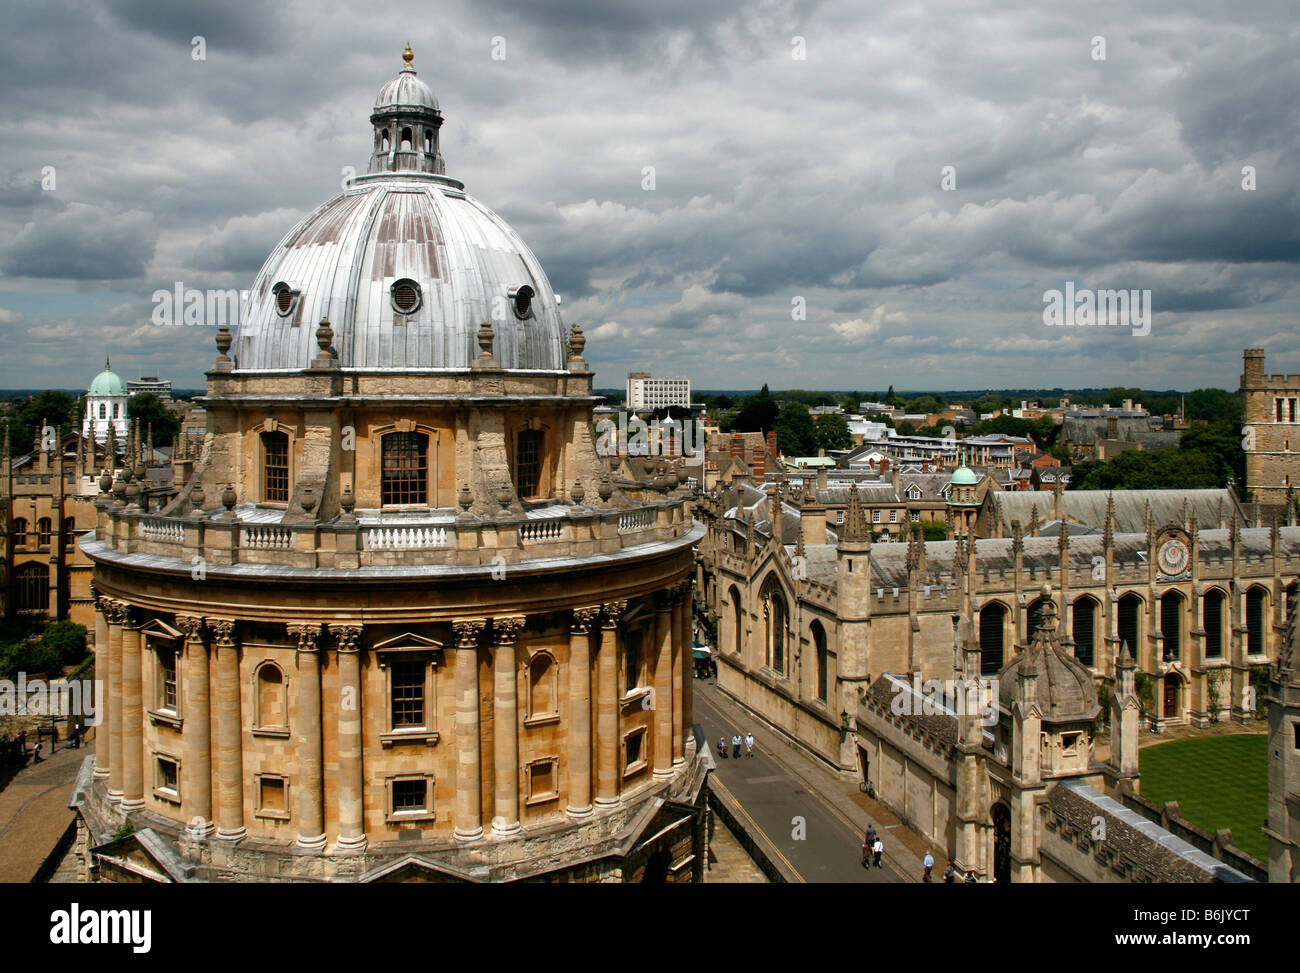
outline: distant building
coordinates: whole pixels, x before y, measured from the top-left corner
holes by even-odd
[[[92,382],[86,393],[86,409],[83,419],[82,436],[93,436],[97,444],[105,444],[111,428],[118,443],[125,443],[128,431],[127,400],[129,396],[127,386],[118,375],[111,370],[110,361],[106,358],[105,368]]]
[[[679,377],[663,378],[656,378],[645,372],[628,373],[627,386],[627,408],[632,411],[648,411],[669,407],[689,408],[691,395],[689,379]]]
[[[151,393],[157,396],[163,402],[170,402],[172,397],[172,380],[163,380],[156,376],[142,376],[139,380],[127,382],[128,396],[134,396],[141,393]]]

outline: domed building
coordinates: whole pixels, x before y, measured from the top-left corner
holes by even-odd
[[[125,443],[128,437],[128,390],[125,382],[111,370],[111,362],[106,358],[104,370],[93,380],[86,393],[86,408],[83,420],[82,437],[93,436],[96,443],[102,445],[107,441],[111,427],[117,443]]]
[[[219,329],[216,361],[207,375],[206,436],[197,458],[177,460],[179,492],[161,512],[147,513],[120,481],[98,498],[96,531],[81,542],[95,566],[97,671],[107,676],[107,715],[74,797],[87,870],[105,880],[605,881],[699,880],[704,859],[704,764],[692,735],[690,646],[693,549],[703,532],[675,470],[663,467],[651,482],[616,481],[604,474],[592,441],[592,379],[579,326],[566,331],[553,290],[534,255],[509,225],[443,172],[438,101],[414,71],[409,47],[400,73],[382,88],[370,117],[375,142],[368,172],[289,231],[261,268],[237,334]]]

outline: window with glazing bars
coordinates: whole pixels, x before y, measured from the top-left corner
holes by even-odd
[[[425,663],[416,661],[405,661],[392,664],[392,724],[394,728],[418,726],[424,726],[424,689]]]
[[[543,433],[539,430],[523,430],[518,433],[516,444],[516,491],[521,498],[537,496],[539,486]]]
[[[386,505],[427,504],[427,437],[419,432],[389,433],[382,439],[382,503]]]
[[[268,502],[289,502],[289,478],[288,435],[282,432],[265,432],[261,435],[264,453],[264,500]]]
[[[159,654],[162,682],[162,707],[167,710],[176,711],[177,704],[176,656],[174,652],[162,651]]]
[[[420,810],[426,809],[427,780],[421,779],[413,780],[397,780],[393,782],[393,812]]]

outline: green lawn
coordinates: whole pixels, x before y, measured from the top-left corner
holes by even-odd
[[[1140,752],[1141,795],[1148,800],[1160,804],[1169,801],[1178,801],[1183,818],[1212,833],[1219,828],[1230,828],[1237,847],[1261,861],[1267,861],[1267,843],[1260,830],[1267,816],[1268,771],[1267,766],[1268,738],[1266,734],[1255,735],[1236,734],[1178,741],[1142,748]]]

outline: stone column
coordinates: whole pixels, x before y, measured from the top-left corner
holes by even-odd
[[[682,705],[682,674],[685,667],[684,652],[689,651],[688,644],[684,644],[682,637],[684,610],[681,584],[673,588],[670,637],[671,643],[671,667],[670,710],[672,749],[672,763],[675,767],[684,764]]]
[[[569,658],[568,770],[569,784],[569,802],[565,812],[573,819],[588,818],[592,812],[591,734],[592,724],[590,650],[591,632],[600,614],[599,606],[574,609],[572,619]]]
[[[108,674],[109,798],[116,802],[121,802],[123,794],[122,708],[122,625],[126,615],[126,604],[115,600],[104,599],[106,613],[108,617],[108,649],[109,653]]]
[[[672,671],[673,603],[675,599],[670,591],[656,592],[655,659],[653,681],[653,775],[660,780],[672,775]]]
[[[338,734],[338,803],[339,832],[334,853],[354,853],[364,851],[367,844],[364,826],[364,781],[362,723],[362,699],[359,646],[361,626],[329,626],[338,641],[337,654],[339,673],[339,698],[337,706]],[[428,705],[437,705],[432,699]]]
[[[517,678],[515,660],[515,642],[525,622],[523,615],[492,618],[492,627],[495,646],[493,659],[495,708],[494,713],[494,755],[493,774],[495,799],[492,832],[494,838],[509,838],[522,832],[519,817],[519,787]]]
[[[457,700],[456,734],[458,751],[457,766],[457,788],[454,837],[462,842],[483,838],[482,817],[480,732],[478,661],[478,641],[486,625],[484,618],[453,621],[456,643],[455,681]]]
[[[597,780],[595,806],[601,809],[614,809],[620,804],[618,774],[620,692],[617,682],[619,645],[618,626],[627,604],[624,600],[602,604],[601,641],[597,663],[596,693],[597,737]]]
[[[694,755],[697,749],[693,723],[693,697],[694,659],[692,582],[688,580],[682,583],[683,597],[684,601],[681,638],[685,654],[683,661],[681,677],[681,723],[685,741],[684,751],[687,757]]]
[[[142,653],[141,621],[136,610],[126,606],[121,636],[122,672],[122,751],[123,766],[122,781],[123,790],[122,807],[127,811],[142,809],[144,805],[144,783]]]
[[[95,727],[95,756],[94,777],[103,779],[109,777],[110,757],[110,738],[109,727],[106,721],[108,717],[108,693],[110,664],[109,651],[109,627],[106,598],[97,596],[95,600],[96,613],[95,634],[95,674],[94,695],[95,717],[99,722]]]
[[[207,837],[213,833],[212,810],[211,710],[208,648],[203,635],[203,619],[196,616],[177,615],[176,624],[185,634],[181,683],[185,723],[183,735],[185,762],[182,794],[184,812],[189,822],[188,830],[192,837]]]
[[[323,824],[323,765],[321,711],[320,660],[318,653],[318,642],[322,629],[320,624],[297,624],[286,627],[290,636],[297,639],[298,689],[297,726],[299,779],[298,784],[299,816],[297,846],[312,851],[323,851],[326,843]]]
[[[235,635],[236,621],[232,619],[209,619],[209,625],[216,637],[217,652],[218,762],[218,789],[217,838],[235,841],[245,838],[242,763],[242,717],[239,648]]]

